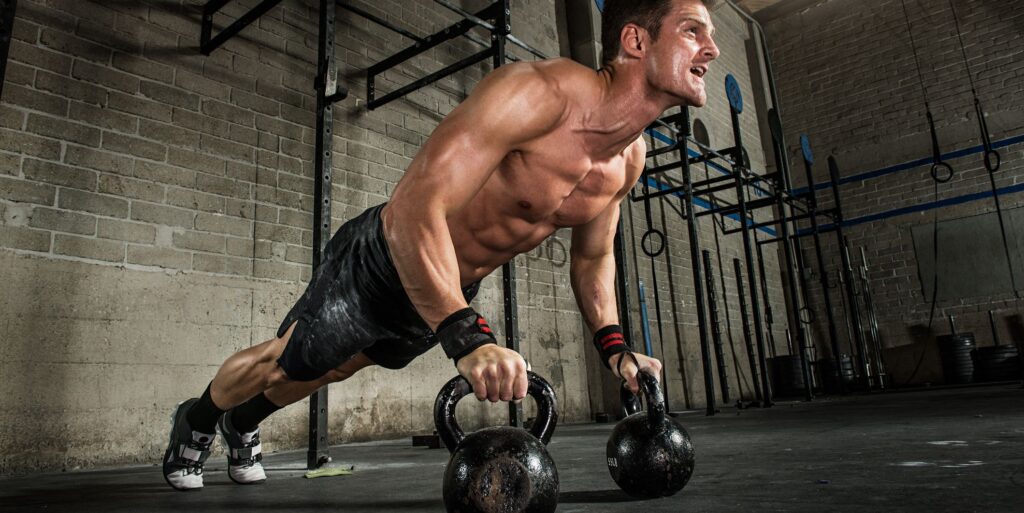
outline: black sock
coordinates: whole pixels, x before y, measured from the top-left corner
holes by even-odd
[[[240,433],[249,433],[256,430],[260,422],[281,408],[273,403],[266,397],[264,393],[260,393],[232,410],[230,420],[235,429]]]
[[[215,427],[218,420],[225,412],[216,406],[211,399],[209,384],[203,394],[187,413],[186,417],[188,422],[193,430],[198,432],[211,434],[215,433]]]

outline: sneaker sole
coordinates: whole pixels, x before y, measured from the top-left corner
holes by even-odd
[[[250,485],[256,485],[264,483],[266,480],[266,478],[259,480],[247,482],[238,481],[231,475],[229,470],[228,475],[230,480],[237,484],[245,486]]]
[[[182,401],[177,404],[172,412],[170,421],[171,425],[171,429],[168,443],[168,447],[163,456],[162,465],[167,461],[169,457],[173,454],[174,448],[175,417],[178,410],[186,401]],[[183,491],[187,492],[192,491],[197,491],[202,489],[202,487],[190,488],[182,488],[177,486],[170,481],[167,474],[163,474],[165,482],[174,489],[178,491]]]

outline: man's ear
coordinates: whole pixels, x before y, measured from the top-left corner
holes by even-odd
[[[620,34],[620,45],[623,53],[631,57],[638,58],[646,52],[648,43],[648,32],[640,26],[633,23],[627,23],[623,28]]]

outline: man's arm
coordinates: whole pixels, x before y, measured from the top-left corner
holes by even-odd
[[[447,219],[466,207],[505,157],[525,143],[552,130],[563,117],[565,99],[553,84],[529,64],[513,64],[502,67],[485,77],[469,97],[441,122],[420,150],[396,188],[382,218],[385,236],[401,282],[418,313],[438,335],[446,352],[457,360],[457,369],[471,384],[477,398],[491,401],[521,399],[526,395],[528,385],[525,362],[517,352],[487,342],[494,337],[474,323],[479,319],[468,306],[461,292],[460,271]]]
[[[619,324],[619,315],[615,292],[615,277],[614,240],[620,213],[620,202],[642,173],[647,149],[640,138],[629,150],[626,163],[627,185],[616,197],[610,206],[596,218],[586,224],[573,228],[570,255],[570,281],[580,310],[593,334],[608,326]],[[631,390],[635,393],[640,389],[636,380],[637,368],[630,358],[623,362],[621,371]],[[638,353],[637,357],[641,367],[650,368],[656,376],[660,375],[661,363]],[[619,375],[618,362],[621,354],[611,355],[607,363],[615,374]]]
[[[461,292],[459,268],[446,218],[466,207],[506,155],[522,144],[551,130],[562,116],[564,101],[545,77],[530,66],[513,64],[503,67],[486,76],[468,98],[443,120],[421,148],[395,190],[383,221],[386,238],[401,281],[417,311],[432,329],[453,312],[468,307]]]

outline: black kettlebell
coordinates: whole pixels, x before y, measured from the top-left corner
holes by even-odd
[[[608,441],[606,451],[608,468],[613,479],[621,489],[632,496],[642,498],[654,498],[674,495],[684,487],[692,475],[694,467],[694,450],[690,437],[680,424],[667,414],[663,396],[658,380],[645,369],[641,369],[638,379],[646,400],[647,411],[643,412],[636,397],[626,387],[621,387],[623,403],[627,416],[616,425]]]
[[[447,511],[453,513],[550,513],[556,510],[559,490],[557,470],[545,447],[550,440],[557,422],[556,401],[553,389],[544,379],[532,372],[528,372],[529,386],[528,392],[537,402],[538,409],[536,418],[529,432],[524,429],[506,426],[490,427],[465,435],[455,420],[455,408],[458,401],[472,392],[471,386],[462,376],[457,376],[443,386],[436,400],[434,414],[437,433],[452,453],[444,476],[443,497]]]

